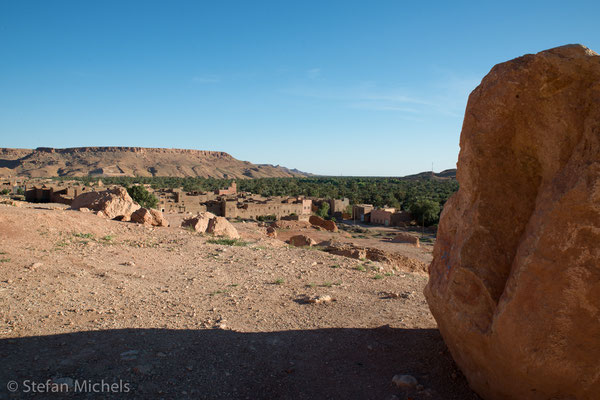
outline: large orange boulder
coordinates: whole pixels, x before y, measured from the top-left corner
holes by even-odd
[[[239,239],[240,237],[239,233],[235,227],[224,217],[219,217],[212,213],[208,212],[202,212],[195,216],[184,220],[180,226],[185,227],[192,228],[196,231],[202,233],[209,233],[218,236],[222,236],[234,239]]]
[[[140,208],[131,214],[130,218],[131,222],[133,222],[151,226],[155,226],[168,227],[169,223],[164,217],[161,211],[154,209]]]
[[[328,220],[326,220],[318,216],[312,215],[309,219],[309,223],[314,226],[316,226],[332,232],[337,232],[338,228],[334,221]]]
[[[125,188],[121,187],[116,187],[111,189],[102,191],[94,191],[82,193],[73,200],[71,204],[71,209],[78,210],[82,208],[99,212],[103,215],[111,219],[119,217],[121,219],[128,219],[134,211],[141,208],[130,196]]]
[[[446,203],[442,215],[425,295],[442,334],[454,358],[475,391],[488,400],[599,399],[600,390],[600,56],[583,46],[570,45],[515,59],[495,66],[469,97],[460,141],[461,147],[458,164],[459,191]]]

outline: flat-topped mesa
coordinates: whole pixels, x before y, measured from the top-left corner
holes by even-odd
[[[184,154],[205,157],[210,157],[222,159],[232,159],[233,157],[226,152],[188,149],[162,148],[130,147],[108,146],[100,146],[98,147],[84,147],[62,148],[40,147],[36,148],[34,151],[40,152],[66,154],[85,153],[94,152],[92,153],[111,152],[123,152],[157,154]],[[12,150],[20,150],[18,149],[9,149]]]
[[[284,167],[265,165],[257,165],[247,161],[238,160],[226,152],[218,151],[160,148],[105,146],[87,146],[85,147],[62,148],[40,147],[33,149],[18,149],[0,148],[0,176],[22,176],[37,177],[102,175],[109,176],[145,176],[196,177],[234,179],[305,176],[308,174],[295,170],[290,170]]]

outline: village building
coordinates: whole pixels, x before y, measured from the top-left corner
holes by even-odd
[[[159,209],[164,212],[175,212],[196,214],[202,212],[210,212],[218,216],[229,218],[254,219],[261,217],[272,216],[277,219],[292,215],[310,215],[312,201],[300,198],[276,197],[266,198],[256,194],[237,192],[237,186],[234,181],[228,189],[220,189],[213,192],[185,192],[180,189],[163,189],[155,190],[154,194],[159,198]]]
[[[236,199],[229,199],[221,201],[223,205],[222,216],[228,218],[255,219],[261,216],[273,216],[277,219],[292,215],[310,215],[311,211],[312,200],[308,199],[296,198],[273,197],[262,200],[248,199],[240,202]]]
[[[409,224],[412,219],[410,214],[406,211],[397,210],[393,208],[384,208],[380,209],[373,209],[370,214],[370,224],[377,224],[387,226],[405,226]]]
[[[382,209],[373,209],[370,214],[370,220],[371,224],[378,224],[388,226],[390,226],[392,217],[396,210],[393,208],[384,208]]]
[[[215,191],[215,194],[221,196],[225,196],[236,195],[237,193],[237,185],[235,181],[233,181],[231,185],[226,189],[219,189]]]
[[[345,198],[341,199],[329,199],[330,206],[330,210],[329,214],[333,217],[339,220],[343,219],[344,215],[347,211],[350,204],[349,198]]]
[[[30,186],[26,184],[25,191],[25,199],[27,202],[40,203],[58,203],[70,205],[74,198],[84,192],[93,190],[92,188],[81,185],[73,186],[40,184]]]
[[[404,227],[408,225],[409,225],[412,220],[412,217],[409,212],[405,211],[398,211],[391,215],[391,226],[399,227],[397,226]]]
[[[352,207],[352,218],[353,220],[367,223],[370,222],[371,212],[374,208],[374,206],[370,204],[359,204]]]

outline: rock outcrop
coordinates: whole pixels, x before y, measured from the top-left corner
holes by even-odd
[[[184,220],[181,225],[183,227],[191,227],[196,231],[202,233],[209,233],[218,236],[222,236],[235,239],[241,238],[237,230],[226,218],[217,216],[209,212],[203,212],[195,216]]]
[[[454,358],[475,391],[488,400],[514,399],[525,400],[569,399],[586,400],[598,399],[600,390],[600,219],[600,56],[581,45],[569,45],[518,58],[494,67],[469,97],[460,141],[461,149],[458,164],[459,191],[449,200],[443,210],[425,295],[442,334]]]
[[[307,246],[310,247],[315,245],[316,241],[308,236],[306,235],[294,235],[296,236],[292,236],[289,240],[289,244],[293,246],[299,247],[303,247]]]
[[[133,222],[151,226],[158,226],[165,227],[169,226],[169,222],[165,219],[161,211],[153,209],[141,208],[131,214],[130,220]]]
[[[197,215],[187,219],[183,220],[181,226],[185,228],[193,228],[197,232],[203,233],[207,231],[210,220],[217,217],[213,213],[207,212],[202,212]]]
[[[216,236],[221,236],[234,239],[239,239],[240,235],[234,226],[224,217],[217,217],[210,219],[207,230],[207,233],[210,233]]]
[[[392,242],[397,243],[407,243],[415,245],[416,247],[420,247],[420,242],[419,238],[408,233],[401,232],[401,233],[396,234],[392,240]]]
[[[325,241],[318,244],[323,247],[323,250],[329,253],[355,259],[365,259],[382,263],[389,265],[394,269],[419,273],[425,273],[427,268],[427,264],[413,258],[408,257],[400,253],[385,251],[377,248],[360,246],[350,243],[344,243],[336,241]]]
[[[130,217],[132,213],[141,207],[129,196],[126,189],[120,187],[116,187],[108,190],[95,192],[96,191],[82,193],[74,199],[71,205],[71,209],[78,210],[82,208],[98,212],[102,215],[112,219],[119,217],[126,219]]]
[[[314,216],[310,216],[309,221],[310,224],[324,229],[325,230],[333,232],[337,232],[338,228],[334,221],[328,220],[326,220],[318,216],[312,215]]]

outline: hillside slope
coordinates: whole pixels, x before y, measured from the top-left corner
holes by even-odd
[[[451,179],[456,179],[456,169],[448,169],[437,173],[433,173],[429,171],[423,172],[417,174],[405,176],[402,178],[407,179],[438,179],[442,180]]]
[[[0,177],[13,176],[45,177],[62,176],[85,176],[89,175],[110,176],[163,176],[186,177],[244,178],[309,176],[309,174],[279,166],[264,164],[256,164],[239,160],[224,152],[179,149],[130,147],[82,147],[59,149],[52,148],[22,149],[0,148]]]

